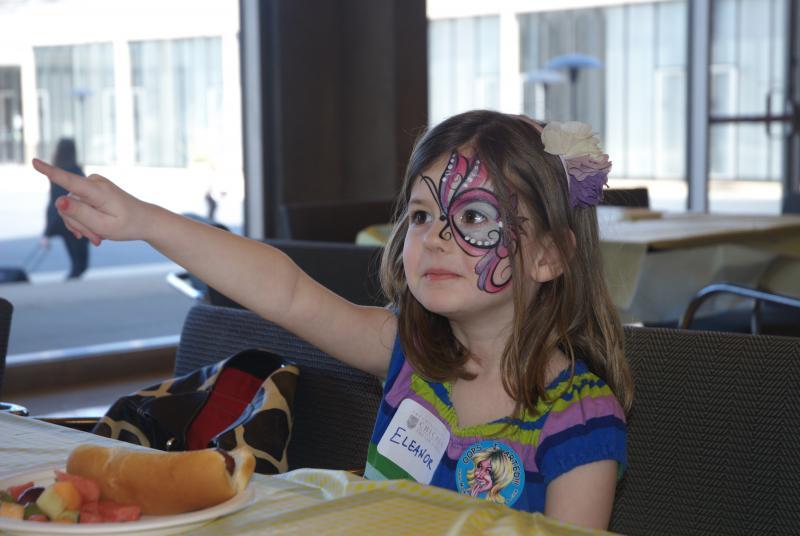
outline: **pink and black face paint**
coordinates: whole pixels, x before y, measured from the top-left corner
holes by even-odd
[[[438,188],[430,177],[422,175],[422,179],[436,200],[441,213],[438,219],[446,223],[438,235],[445,241],[454,238],[458,246],[470,257],[481,257],[474,268],[478,278],[478,289],[490,293],[495,293],[504,289],[511,282],[511,266],[503,260],[508,258],[516,238],[515,233],[504,224],[499,201],[493,192],[487,188],[488,175],[478,156],[471,160],[457,152],[453,152],[439,181]]]

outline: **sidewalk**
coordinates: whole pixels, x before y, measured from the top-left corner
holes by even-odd
[[[10,301],[14,306],[8,352],[9,360],[13,361],[15,356],[32,354],[60,349],[70,349],[118,342],[178,335],[187,312],[194,302],[170,286],[166,281],[166,274],[180,268],[168,262],[127,267],[90,269],[84,278],[77,281],[62,282],[47,274],[36,275],[31,283],[16,283],[0,285],[0,296]]]

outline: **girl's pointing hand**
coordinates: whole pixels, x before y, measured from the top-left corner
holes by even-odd
[[[33,159],[33,167],[53,182],[69,191],[69,195],[58,198],[55,204],[67,227],[78,237],[85,236],[95,245],[99,245],[103,239],[122,240],[144,239],[147,219],[144,215],[147,204],[130,195],[102,176],[93,174],[85,178],[65,171],[50,165],[38,159]]]

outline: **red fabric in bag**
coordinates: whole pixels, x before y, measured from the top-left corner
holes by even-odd
[[[191,424],[187,433],[187,450],[195,450],[207,448],[210,440],[223,431],[239,417],[250,402],[262,384],[262,379],[235,368],[225,368],[220,374],[206,403]]]

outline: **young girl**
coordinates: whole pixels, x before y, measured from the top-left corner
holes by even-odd
[[[56,203],[69,229],[99,245],[103,239],[143,239],[229,297],[351,365],[385,379],[385,390],[368,453],[366,478],[408,478],[591,527],[608,526],[617,478],[626,462],[624,411],[631,403],[632,382],[622,351],[622,331],[603,279],[595,211],[610,165],[587,125],[575,123],[540,125],[525,117],[478,110],[458,115],[434,127],[417,143],[410,160],[398,206],[399,215],[383,257],[382,277],[391,308],[355,306],[312,280],[280,251],[260,243],[190,220],[134,198],[97,174],[84,179],[35,160],[34,167],[71,192]]]

